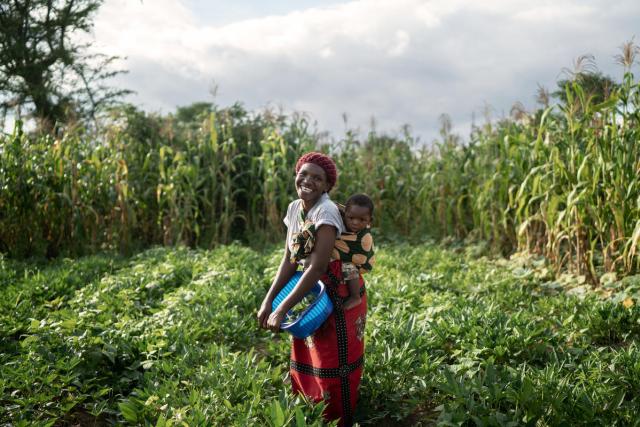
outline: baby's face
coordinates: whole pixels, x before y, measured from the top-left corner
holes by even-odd
[[[358,232],[363,229],[370,225],[371,221],[371,217],[369,209],[366,207],[355,205],[348,205],[345,210],[345,225],[348,231],[354,232]]]

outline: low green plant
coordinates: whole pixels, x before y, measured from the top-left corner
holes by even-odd
[[[16,425],[45,425],[81,423],[145,425],[322,425],[322,407],[292,395],[286,380],[290,342],[285,334],[274,334],[257,328],[255,313],[278,266],[280,246],[259,250],[231,244],[208,250],[153,248],[128,259],[104,255],[43,264],[6,260],[1,261],[2,298],[9,310],[19,288],[24,292],[33,285],[31,317],[26,310],[0,331],[3,346],[0,352],[0,422]],[[397,424],[401,425],[460,424],[499,425],[634,425],[639,402],[636,391],[640,385],[639,306],[625,303],[635,288],[631,278],[610,283],[616,294],[605,299],[590,291],[580,295],[538,274],[529,264],[478,257],[475,249],[446,248],[430,243],[412,246],[398,242],[392,245],[380,243],[376,268],[366,276],[368,304],[365,365],[356,420],[362,425]],[[39,294],[45,282],[52,285],[50,294]]]

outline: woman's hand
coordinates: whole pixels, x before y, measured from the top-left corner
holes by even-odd
[[[280,331],[280,327],[283,320],[286,314],[278,310],[276,310],[269,315],[267,322],[267,329],[269,329],[274,332],[276,332]]]
[[[257,315],[258,323],[261,328],[267,329],[267,321],[272,312],[272,306],[271,302],[266,299],[262,303]]]
[[[257,316],[258,323],[261,328],[268,329],[267,322],[269,317],[272,313],[272,302],[287,282],[292,276],[296,270],[297,266],[289,261],[290,257],[290,252],[287,243],[285,242],[284,254],[277,272],[276,276],[269,289],[258,311]]]

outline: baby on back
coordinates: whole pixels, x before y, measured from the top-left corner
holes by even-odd
[[[373,217],[374,205],[370,198],[363,194],[355,194],[348,199],[345,205],[343,219],[347,232],[342,235],[340,239],[336,240],[334,255],[338,252],[338,258],[342,260],[342,268],[343,278],[347,284],[349,291],[349,296],[344,303],[344,309],[347,310],[356,306],[361,302],[359,281],[360,273],[370,271],[372,267],[373,253],[374,248],[370,228]]]
[[[370,198],[363,194],[355,194],[349,198],[344,206],[338,205],[346,230],[336,239],[331,259],[342,261],[342,276],[349,289],[349,296],[344,302],[343,306],[345,310],[355,307],[361,303],[359,280],[360,274],[371,271],[374,261],[374,250],[373,239],[370,232],[370,228],[373,217],[374,205]],[[312,222],[300,217],[301,227],[299,232],[294,234],[290,261],[294,263],[299,262],[306,268],[309,255],[312,251],[315,243],[315,226]]]

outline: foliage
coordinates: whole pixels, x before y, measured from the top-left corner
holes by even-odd
[[[234,244],[209,251],[201,250],[153,248],[127,259],[105,255],[40,264],[0,259],[1,298],[7,309],[16,304],[19,315],[4,317],[0,334],[0,423],[19,425],[85,424],[176,425],[321,425],[320,408],[291,395],[284,379],[288,368],[289,338],[258,329],[255,312],[276,270],[282,252],[277,246],[261,252]],[[369,306],[366,333],[367,351],[357,419],[361,425],[460,425],[631,425],[636,419],[640,383],[639,314],[636,279],[615,282],[620,292],[634,295],[632,304],[598,298],[595,294],[571,295],[553,282],[544,282],[528,264],[477,259],[478,247],[441,248],[431,244],[416,245],[398,244],[380,247],[377,268],[366,277]]]
[[[431,146],[419,145],[407,130],[395,137],[370,131],[365,137],[348,130],[343,139],[330,145],[301,115],[286,116],[269,111],[249,114],[239,103],[225,109],[204,102],[180,108],[174,116],[147,114],[129,106],[112,110],[100,134],[70,133],[59,139],[30,137],[18,126],[12,135],[0,136],[0,251],[12,256],[82,254],[112,247],[125,253],[156,244],[209,248],[235,240],[247,242],[281,240],[284,233],[282,219],[288,203],[295,197],[292,178],[294,161],[304,151],[321,150],[333,155],[341,173],[332,199],[343,202],[353,192],[369,193],[376,206],[375,231],[386,236],[430,237],[488,241],[492,250],[506,255],[521,249],[545,255],[558,275],[567,270],[595,284],[610,272],[622,276],[638,272],[640,236],[640,150],[637,143],[640,119],[640,84],[631,71],[637,48],[628,42],[620,57],[625,77],[604,97],[595,96],[584,84],[584,71],[564,83],[564,101],[528,114],[520,105],[510,118],[475,126],[467,145],[451,132],[451,121],[443,115],[440,138]]]
[[[566,103],[568,101],[567,94],[568,87],[577,82],[584,91],[586,95],[592,98],[592,104],[598,104],[610,98],[612,92],[616,90],[619,86],[610,76],[605,76],[598,72],[582,72],[577,74],[571,79],[564,79],[557,82],[558,89],[551,94]]]
[[[85,53],[86,46],[74,40],[80,33],[87,33],[91,30],[93,17],[103,0],[15,0],[0,3],[0,107],[4,114],[9,110],[19,117],[25,113],[24,109],[33,107],[32,116],[36,118],[43,130],[49,131],[64,123],[80,119],[94,118],[96,110],[130,91],[111,89],[105,86],[104,81],[118,73],[110,67],[115,58],[97,54],[91,55]]]
[[[255,238],[265,234],[267,226],[282,228],[280,213],[285,210],[293,190],[289,167],[314,138],[303,119],[288,121],[283,118],[263,115],[252,116],[238,105],[198,117],[197,127],[176,125],[173,118],[145,114],[130,106],[114,110],[103,140],[88,141],[88,134],[79,132],[55,140],[49,136],[32,138],[17,127],[13,134],[0,138],[0,250],[14,256],[57,256],[61,251],[75,255],[108,247],[128,252],[138,247],[157,243],[208,247],[240,238]]]
[[[0,410],[0,420],[18,425],[50,425],[55,422],[70,423],[84,417],[85,422],[152,423],[158,425],[199,425],[208,423],[229,425],[268,424],[282,426],[289,420],[301,420],[297,425],[318,425],[320,407],[315,408],[283,392],[285,340],[272,341],[256,328],[254,312],[268,279],[263,273],[268,263],[276,262],[273,257],[260,257],[255,251],[231,245],[212,252],[182,250],[152,249],[125,261],[114,259],[114,268],[104,264],[104,257],[81,259],[72,276],[83,277],[82,286],[48,288],[47,298],[23,299],[22,292],[33,292],[34,280],[47,279],[49,283],[65,282],[73,263],[64,261],[49,265],[31,266],[35,271],[3,292],[9,305],[13,303],[16,292],[21,306],[31,305],[33,317],[7,317],[2,333],[0,388],[4,396]],[[19,277],[25,265],[10,261],[2,264],[2,278]],[[88,267],[103,274],[82,275]],[[265,351],[273,355],[264,358]]]
[[[590,98],[590,103],[595,105],[603,102],[610,98],[612,92],[620,87],[611,77],[602,74],[597,68],[595,62],[595,58],[591,55],[580,55],[574,62],[573,69],[564,68],[563,71],[568,77],[557,82],[557,90],[551,94],[554,98],[559,98],[564,104],[568,103],[570,95],[566,93],[575,82],[581,87],[586,97]],[[633,42],[629,42],[621,48],[624,55],[624,50],[629,48],[634,49]],[[632,65],[633,59],[627,64]],[[624,59],[620,64],[625,65]]]

